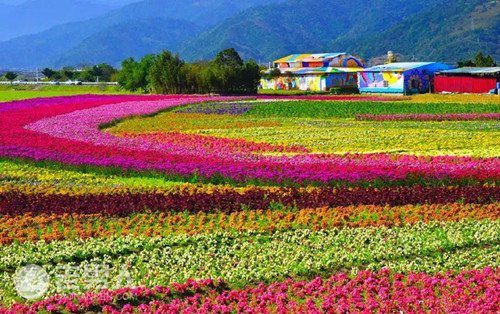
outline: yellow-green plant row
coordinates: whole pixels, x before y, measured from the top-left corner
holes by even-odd
[[[500,156],[500,134],[498,121],[406,122],[355,121],[349,118],[331,118],[327,119],[303,118],[264,118],[252,117],[246,120],[244,116],[222,115],[207,115],[184,113],[164,113],[151,118],[127,120],[107,131],[117,135],[144,134],[159,132],[179,132],[223,138],[242,139],[254,142],[288,146],[301,146],[315,153],[329,153],[342,154],[354,152],[363,153],[391,153],[435,156],[444,155],[484,157]]]
[[[271,282],[289,277],[306,278],[342,270],[354,273],[361,269],[377,270],[386,267],[399,272],[421,271],[428,272],[490,266],[499,267],[497,259],[500,239],[498,221],[477,221],[419,224],[404,227],[336,228],[318,231],[305,230],[279,231],[270,234],[261,232],[219,233],[192,236],[184,235],[144,238],[140,237],[114,237],[110,238],[52,242],[48,244],[43,242],[9,245],[0,248],[0,269],[2,280],[2,299],[7,299],[14,293],[8,279],[17,267],[28,264],[44,265],[51,276],[56,276],[62,265],[76,266],[82,273],[88,264],[109,263],[112,276],[118,276],[119,271],[125,264],[133,285],[152,286],[184,281],[190,278],[223,278],[235,287],[241,287],[262,281]],[[52,293],[69,292],[53,287]]]

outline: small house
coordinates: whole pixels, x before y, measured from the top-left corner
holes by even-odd
[[[391,93],[404,94],[427,93],[432,90],[433,80],[436,72],[451,69],[454,67],[443,63],[427,62],[402,62],[400,63],[392,63],[376,66],[361,70],[358,76],[358,88],[361,93]]]
[[[260,84],[262,89],[281,90],[327,91],[333,88],[357,88],[357,73],[364,68],[364,61],[354,56],[343,53],[319,53],[317,54],[294,54],[277,60],[273,62],[273,66],[264,75]],[[277,73],[271,77],[270,73]]]
[[[438,92],[469,93],[487,93],[498,88],[500,81],[500,67],[466,67],[452,70],[442,71],[436,74],[435,83],[435,91]]]

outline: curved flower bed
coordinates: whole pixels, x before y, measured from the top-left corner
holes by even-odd
[[[42,106],[26,106],[21,109],[11,109],[12,104],[5,104],[7,110],[0,118],[0,156],[31,158],[37,160],[51,160],[76,165],[89,164],[99,166],[112,166],[137,170],[156,170],[175,175],[188,176],[194,173],[206,178],[220,176],[243,182],[253,179],[274,182],[294,182],[298,183],[342,181],[403,180],[410,176],[440,179],[474,179],[479,180],[498,179],[500,175],[500,160],[496,158],[477,159],[465,157],[422,157],[405,155],[373,154],[330,155],[300,154],[292,156],[274,156],[229,152],[224,151],[220,154],[212,154],[191,143],[191,149],[186,149],[186,144],[164,143],[156,141],[144,141],[139,138],[128,138],[118,137],[100,130],[100,125],[133,115],[142,115],[182,105],[205,101],[221,101],[230,99],[222,97],[204,97],[173,96],[167,97],[145,98],[141,101],[129,101],[130,97],[104,97],[96,99],[83,98],[70,104],[59,104],[60,99],[55,99],[53,104]]]
[[[285,313],[360,312],[499,312],[499,235],[500,163],[495,146],[495,121],[432,123],[392,123],[379,141],[355,138],[372,132],[367,122],[352,121],[356,113],[452,113],[496,111],[494,104],[471,108],[467,104],[439,106],[428,105],[406,108],[404,103],[363,103],[363,97],[352,97],[353,102],[338,104],[320,101],[349,98],[312,97],[313,101],[247,103],[243,97],[167,96],[83,96],[15,101],[0,106],[0,313],[144,313],[281,312]],[[46,271],[49,284],[42,300],[22,300],[13,279],[19,269],[28,264],[37,264]],[[329,149],[322,150],[296,140],[307,132],[311,140]],[[392,148],[402,134],[413,140]],[[441,133],[429,141],[425,133],[434,130]],[[63,281],[75,274],[77,285]],[[246,131],[248,136],[235,136],[234,130]],[[488,138],[480,145],[473,143],[484,135]],[[337,146],[345,146],[345,154],[338,154]],[[422,149],[405,149],[417,143]],[[450,137],[454,143],[442,148]],[[356,123],[357,132],[347,127]],[[375,149],[381,143],[388,147]],[[335,122],[336,128],[325,127]]]

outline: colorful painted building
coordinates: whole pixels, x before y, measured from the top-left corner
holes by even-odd
[[[435,91],[439,93],[443,92],[464,93],[488,93],[492,90],[498,89],[500,81],[500,67],[466,67],[452,70],[442,71],[436,74],[435,81]]]
[[[427,93],[433,90],[433,80],[436,72],[446,70],[453,69],[454,67],[443,63],[427,62],[405,62],[403,63],[391,63],[364,69],[358,74],[358,88],[361,93],[391,93],[404,94]]]
[[[272,69],[268,70],[265,74],[274,73],[278,75],[271,77],[266,75],[262,78],[260,86],[262,89],[283,90],[327,91],[333,88],[357,88],[357,73],[364,68],[364,61],[346,53],[320,53],[318,54],[294,54],[274,61]]]

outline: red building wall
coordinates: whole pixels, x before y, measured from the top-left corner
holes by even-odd
[[[496,88],[497,78],[483,78],[479,77],[459,76],[435,76],[435,92],[446,92],[469,93],[487,93],[492,89]]]

